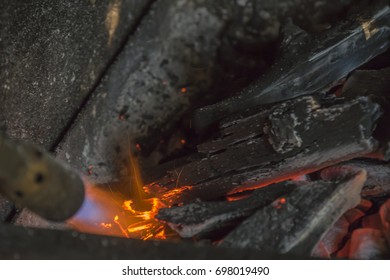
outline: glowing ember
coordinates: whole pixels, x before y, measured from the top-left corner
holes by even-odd
[[[276,200],[272,203],[272,206],[277,209],[281,209],[284,204],[286,204],[287,201],[285,197],[282,197]]]
[[[131,200],[124,201],[123,206],[122,206],[124,210],[130,211],[133,215],[139,218],[141,218],[145,220],[149,220],[154,218],[154,216],[162,206],[163,206],[159,200],[155,198],[151,198],[153,199],[145,200],[147,201],[151,204],[151,208],[152,207],[150,211],[138,211],[131,205],[133,205],[133,201]]]
[[[284,175],[277,178],[267,179],[263,180],[261,184],[251,184],[246,186],[242,185],[233,189],[229,191],[228,195],[232,195],[246,191],[249,191],[257,189],[273,184],[286,181],[288,180],[301,181],[305,181],[307,180],[306,175],[315,172],[322,168],[317,167],[319,168],[310,168],[302,170],[298,172],[285,173]]]
[[[250,196],[250,194],[248,193],[237,193],[239,194],[230,195],[226,196],[226,200],[232,202],[230,201],[235,201],[244,199]]]
[[[155,221],[155,216],[160,208],[165,206],[156,198],[152,198],[143,201],[149,203],[150,210],[142,211],[136,209],[132,200],[128,200],[123,202],[123,209],[127,211],[128,216],[132,217],[132,220],[137,222],[134,223],[127,225],[126,229],[130,237],[135,238],[139,238],[145,240],[153,238],[158,239],[164,239],[166,238],[164,234],[165,227],[156,220]]]
[[[165,230],[164,228],[163,230],[162,230],[154,236],[156,239],[166,239]]]
[[[164,201],[168,201],[170,203],[175,201],[175,199],[176,199],[182,195],[183,193],[184,192],[191,189],[193,187],[189,186],[181,186],[183,187],[178,187],[169,191],[165,192],[162,196],[162,197]]]

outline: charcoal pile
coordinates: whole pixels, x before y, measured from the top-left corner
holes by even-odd
[[[160,210],[156,218],[164,222],[183,238],[191,238],[196,241],[209,240],[217,246],[235,248],[255,248],[260,251],[324,258],[377,259],[390,257],[389,223],[388,216],[390,170],[388,165],[390,136],[387,124],[389,117],[390,68],[374,60],[390,47],[390,11],[388,6],[371,10],[369,31],[362,22],[346,21],[310,40],[299,32],[296,38],[285,38],[282,46],[291,45],[261,78],[232,98],[198,109],[193,119],[196,132],[201,134],[212,131],[210,136],[196,144],[196,153],[162,164],[155,180],[145,186],[146,191],[169,206]]]

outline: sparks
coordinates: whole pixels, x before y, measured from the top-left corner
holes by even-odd
[[[118,226],[121,231],[125,237],[129,238],[129,236],[126,231],[123,227],[121,223],[119,221],[119,217],[117,214],[114,218],[114,221]]]
[[[101,224],[100,222],[100,226],[103,228],[107,229],[111,229],[112,228],[112,224],[110,223],[106,223],[102,222]]]

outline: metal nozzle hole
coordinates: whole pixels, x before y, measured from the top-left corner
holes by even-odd
[[[41,151],[37,150],[36,152],[35,150],[35,154],[37,158],[42,158],[43,157],[43,153]]]
[[[43,182],[44,180],[44,175],[41,173],[37,173],[35,176],[35,182],[38,183],[38,184]]]
[[[23,197],[23,193],[20,191],[15,191],[15,195],[20,198],[22,198]]]

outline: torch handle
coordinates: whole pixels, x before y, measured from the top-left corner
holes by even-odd
[[[46,219],[54,221],[63,221],[74,215],[81,206],[84,200],[84,184],[79,174],[67,166],[57,160],[47,152],[32,144],[15,142],[0,134],[0,192],[15,203],[17,205],[26,207]]]

